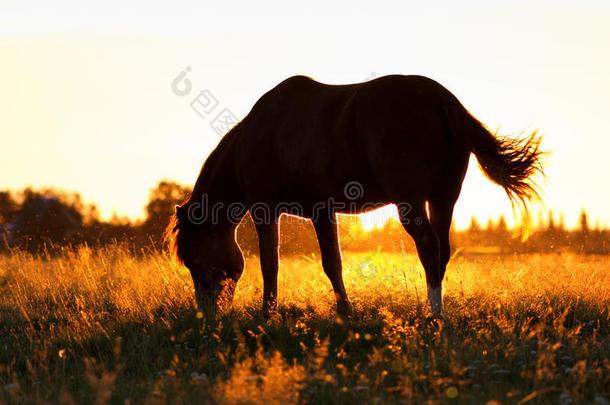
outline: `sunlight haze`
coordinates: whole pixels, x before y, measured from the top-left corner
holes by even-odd
[[[492,130],[504,135],[538,130],[544,135],[542,148],[551,153],[545,158],[547,181],[541,181],[543,202],[532,211],[552,209],[557,217],[564,211],[567,227],[575,227],[580,210],[586,208],[592,220],[599,219],[601,225],[610,225],[608,175],[610,171],[608,124],[610,6],[605,2],[435,2],[433,6],[419,3],[323,2],[294,3],[278,2],[179,2],[163,7],[145,2],[107,2],[91,5],[80,2],[5,1],[0,3],[0,132],[2,137],[0,189],[51,186],[81,192],[85,201],[96,203],[105,219],[114,214],[141,219],[149,191],[161,177],[192,185],[205,158],[221,139],[210,125],[213,116],[202,117],[189,105],[199,92],[207,89],[218,101],[218,111],[225,107],[241,120],[262,94],[290,75],[304,74],[322,82],[339,84],[357,82],[388,74],[421,74],[435,79],[453,92],[468,110]],[[503,213],[511,223],[512,209],[503,189],[486,180],[473,157],[455,212],[456,226],[464,228],[473,214],[482,223]],[[192,90],[183,97],[172,92],[172,81],[187,67]]]

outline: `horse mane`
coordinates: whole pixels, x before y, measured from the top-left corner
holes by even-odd
[[[183,264],[183,259],[180,253],[180,248],[182,237],[182,229],[179,225],[178,217],[175,212],[171,216],[168,224],[164,232],[163,237],[163,243],[167,248],[170,255],[181,264]],[[188,203],[191,198],[190,194],[180,205],[182,206]]]
[[[204,181],[207,179],[206,175],[211,169],[212,164],[223,154],[230,142],[236,138],[237,130],[240,126],[242,122],[237,122],[220,141],[219,143],[206,159],[202,167],[192,192],[179,206],[186,207],[191,200],[199,198],[204,193],[205,187]],[[184,262],[180,249],[183,243],[184,237],[184,224],[181,225],[175,211],[174,211],[164,232],[163,239],[163,243],[167,248],[171,256],[181,264],[185,263]]]

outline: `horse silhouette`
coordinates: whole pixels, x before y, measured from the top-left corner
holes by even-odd
[[[540,138],[535,132],[522,139],[497,137],[468,112],[454,95],[434,80],[420,76],[390,75],[362,83],[343,85],[322,84],[304,76],[296,76],[285,80],[260,98],[247,116],[227,133],[204,163],[190,197],[175,210],[166,235],[176,256],[191,271],[198,307],[216,309],[232,299],[235,286],[243,270],[244,260],[235,239],[236,225],[249,209],[259,237],[260,261],[264,283],[263,312],[267,318],[277,310],[277,296],[279,215],[292,214],[312,220],[319,243],[323,268],[333,287],[340,316],[351,316],[353,311],[342,280],[342,263],[336,219],[336,213],[360,213],[386,204],[397,204],[402,225],[415,242],[420,260],[425,270],[430,308],[434,315],[442,315],[442,282],[450,256],[449,233],[454,205],[460,193],[470,154],[474,153],[486,177],[504,188],[513,204],[539,197],[532,176],[537,172],[542,173]]]

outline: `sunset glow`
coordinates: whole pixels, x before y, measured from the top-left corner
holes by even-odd
[[[608,114],[610,89],[610,4],[609,0],[416,1],[152,1],[1,0],[0,15],[0,404],[220,404],[224,405],[361,404],[610,404],[610,211]]]
[[[477,1],[414,8],[403,2],[376,8],[369,4],[332,5],[326,2],[311,2],[298,12],[302,19],[288,23],[286,16],[298,11],[280,2],[263,8],[246,2],[229,8],[218,1],[200,8],[193,4],[165,10],[144,2],[127,7],[109,1],[92,10],[77,2],[65,1],[59,8],[43,2],[11,2],[0,5],[1,89],[2,174],[1,188],[56,186],[81,192],[86,201],[96,203],[105,219],[114,214],[141,219],[148,192],[161,177],[192,185],[202,163],[220,138],[210,123],[214,117],[201,117],[190,104],[200,91],[207,90],[218,100],[218,110],[225,108],[241,120],[261,94],[292,74],[305,74],[325,83],[352,83],[391,73],[422,74],[434,78],[451,90],[478,119],[501,134],[514,134],[538,128],[544,136],[543,149],[550,151],[546,164],[547,182],[543,184],[543,204],[533,208],[565,213],[566,226],[575,226],[582,207],[603,225],[610,221],[607,210],[610,194],[608,187],[593,186],[598,176],[610,171],[606,117],[607,95],[610,91],[610,53],[606,53],[610,14],[607,2],[516,3],[496,6]],[[455,212],[456,226],[464,228],[473,214],[483,223],[503,213],[511,223],[512,210],[503,190],[484,179],[473,157]],[[188,67],[191,93],[180,97],[170,90],[172,81]],[[333,28],[337,19],[345,25],[339,34]],[[112,12],[115,6],[121,9],[120,15]],[[434,16],[434,24],[423,22]],[[391,209],[383,209],[382,219]]]

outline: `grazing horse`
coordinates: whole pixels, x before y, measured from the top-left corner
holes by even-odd
[[[336,297],[338,313],[343,316],[353,315],[342,277],[342,263],[336,219],[336,213],[356,214],[387,204],[397,204],[402,225],[415,242],[418,254],[425,271],[430,308],[434,315],[442,315],[442,282],[450,256],[449,233],[454,205],[459,195],[471,153],[475,154],[480,166],[488,178],[505,189],[512,203],[525,201],[538,196],[532,175],[542,170],[537,132],[520,140],[496,137],[464,108],[454,95],[437,82],[422,76],[391,75],[362,83],[343,85],[326,85],[304,76],[296,76],[285,80],[260,98],[247,116],[227,133],[204,163],[190,197],[177,208],[166,233],[173,251],[192,273],[198,307],[215,308],[232,299],[235,286],[243,270],[244,260],[235,239],[235,229],[243,215],[250,211],[259,238],[260,260],[264,283],[263,314],[267,317],[276,310],[277,300],[279,216],[283,213],[298,215],[312,220],[319,243],[323,268],[331,283]]]

